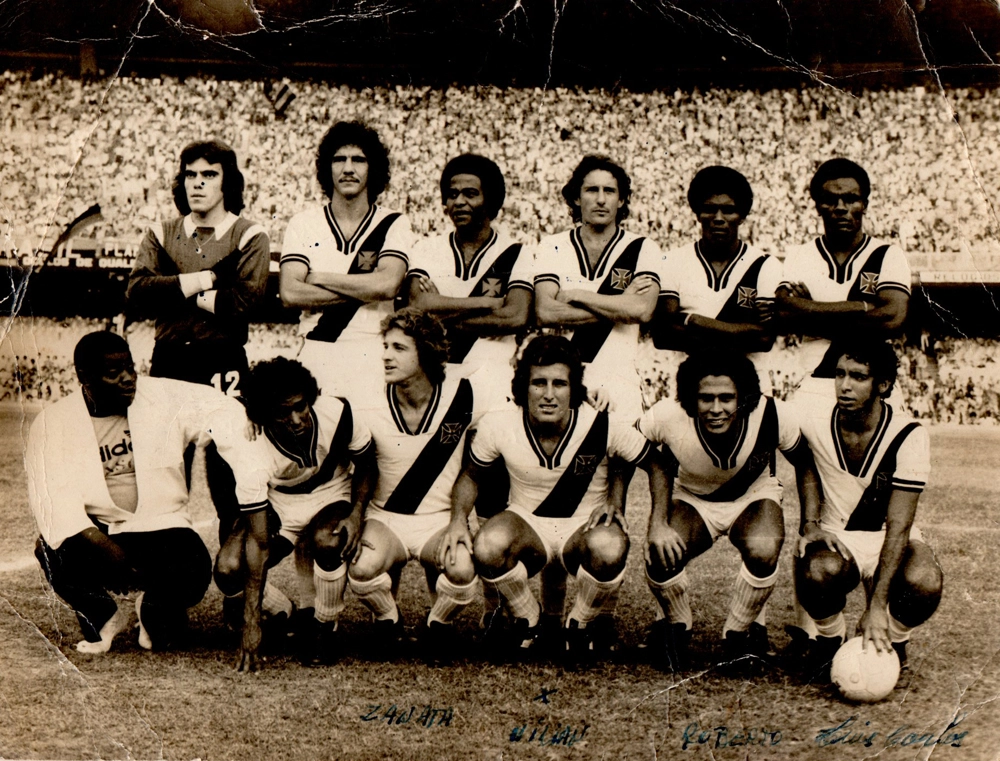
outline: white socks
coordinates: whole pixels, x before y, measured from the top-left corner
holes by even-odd
[[[435,622],[446,624],[450,623],[463,609],[475,600],[478,585],[475,577],[470,583],[463,585],[455,584],[442,572],[438,577],[436,583],[436,598],[427,619],[428,624]]]
[[[366,605],[372,612],[375,620],[390,620],[394,622],[399,621],[399,612],[392,594],[392,580],[388,573],[383,573],[369,581],[360,581],[353,578],[348,579],[352,590],[362,603]]]
[[[576,573],[577,592],[574,604],[567,618],[577,621],[581,629],[607,609],[613,609],[613,605],[617,602],[617,593],[624,579],[624,570],[614,579],[610,581],[600,581],[593,577],[586,569],[581,566]]]
[[[687,629],[691,629],[693,625],[693,614],[686,593],[689,582],[685,568],[678,574],[662,583],[652,579],[647,575],[647,583],[654,596],[659,602],[665,617],[672,623],[684,623]]]
[[[531,627],[537,625],[540,615],[540,607],[529,588],[527,571],[523,563],[518,562],[513,569],[495,579],[483,578],[484,585],[494,586],[506,602],[509,609],[514,617],[526,619]]]
[[[760,616],[766,602],[772,591],[777,579],[777,569],[770,575],[764,578],[759,578],[752,575],[744,564],[741,567],[737,577],[728,615],[723,628],[723,638],[728,630],[742,632],[747,631],[752,623]]]
[[[347,565],[343,563],[332,571],[325,571],[315,564],[312,573],[315,592],[314,615],[316,620],[324,623],[337,621],[345,606],[344,595],[347,583]]]

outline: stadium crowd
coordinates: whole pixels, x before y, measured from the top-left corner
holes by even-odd
[[[248,179],[245,216],[266,225],[277,245],[293,212],[320,198],[312,167],[317,138],[333,121],[357,119],[379,125],[392,157],[393,176],[382,203],[408,213],[418,234],[445,230],[436,183],[447,157],[474,150],[496,159],[508,178],[508,198],[501,221],[515,234],[531,239],[566,227],[566,211],[558,190],[577,158],[586,152],[608,153],[625,164],[636,181],[629,228],[669,249],[692,237],[696,225],[683,199],[688,181],[699,167],[719,162],[739,168],[751,181],[757,200],[743,228],[743,239],[774,255],[820,232],[804,186],[818,160],[831,154],[863,158],[876,187],[867,221],[873,235],[894,239],[908,252],[972,252],[983,269],[997,252],[995,221],[985,199],[1000,195],[1000,92],[963,89],[933,92],[920,88],[852,93],[829,88],[743,92],[722,89],[647,93],[532,89],[379,87],[361,90],[306,81],[290,83],[297,97],[285,116],[276,115],[260,81],[220,81],[213,78],[119,78],[111,83],[9,71],[0,75],[0,157],[6,170],[0,198],[8,244],[23,253],[50,244],[65,224],[94,202],[100,203],[105,220],[89,234],[137,241],[150,221],[174,213],[169,183],[180,146],[212,134],[234,145]]]
[[[996,340],[946,337],[934,340],[925,334],[919,343],[896,346],[900,361],[898,384],[910,414],[926,422],[974,425],[1000,425],[1000,365],[997,361],[998,347]],[[4,342],[4,356],[9,360],[0,367],[0,401],[45,401],[59,399],[77,389],[72,357],[74,345],[85,334],[102,327],[103,323],[83,318],[56,320],[41,318],[15,318]],[[301,342],[294,325],[251,324],[247,348],[250,363],[276,356],[295,358]],[[644,397],[647,405],[676,393],[671,384],[677,368],[663,364],[666,353],[652,351],[652,343],[643,342],[638,362],[644,381]],[[776,359],[770,375],[777,398],[786,398],[800,380],[792,369],[797,364],[791,354],[797,349],[780,338],[773,349]],[[153,346],[153,324],[140,322],[131,328],[129,336],[139,372],[147,374]],[[37,347],[44,347],[43,353],[37,354]]]

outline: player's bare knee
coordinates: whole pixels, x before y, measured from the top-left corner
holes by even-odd
[[[493,577],[506,571],[510,562],[511,538],[507,531],[497,530],[491,530],[488,523],[477,535],[474,541],[473,548],[474,562],[480,573]]]
[[[451,582],[457,585],[467,585],[473,582],[476,577],[476,570],[473,562],[472,555],[461,546],[456,553],[455,563],[447,563],[443,570],[444,573]]]
[[[764,578],[773,574],[777,566],[783,542],[783,537],[767,536],[750,537],[745,541],[741,552],[742,560],[751,574],[758,578]]]
[[[328,527],[318,529],[314,536],[312,550],[313,560],[322,570],[330,572],[337,569],[342,564],[343,538],[341,534],[331,532]]]
[[[902,574],[903,588],[900,593],[907,595],[928,600],[940,598],[943,587],[943,575],[941,570],[935,562],[911,562],[906,565]]]
[[[808,584],[820,587],[827,587],[845,580],[849,572],[849,566],[842,556],[835,552],[827,549],[815,549],[811,547],[806,550],[806,554],[799,562],[799,572],[801,580]]]
[[[583,564],[589,573],[597,579],[603,581],[610,581],[620,574],[624,568],[628,554],[629,542],[627,535],[616,526],[599,526],[587,532],[584,537],[585,549]]]

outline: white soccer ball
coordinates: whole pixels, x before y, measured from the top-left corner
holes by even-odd
[[[856,702],[870,703],[879,701],[887,697],[894,689],[900,675],[900,661],[893,648],[886,652],[879,653],[873,644],[869,642],[867,649],[862,649],[862,637],[854,637],[843,644],[834,656],[831,666],[831,680],[846,699]]]

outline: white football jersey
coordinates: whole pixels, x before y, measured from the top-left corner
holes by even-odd
[[[667,265],[661,283],[661,294],[678,298],[681,313],[692,314],[731,323],[759,323],[757,303],[773,301],[778,286],[782,279],[782,265],[778,259],[767,255],[742,242],[739,251],[722,273],[717,273],[700,248],[700,240],[666,252],[665,259]],[[755,352],[748,355],[760,374],[767,376],[770,352]]]
[[[730,451],[719,451],[711,445],[713,437],[705,434],[699,421],[690,417],[675,400],[662,399],[643,415],[637,423],[638,430],[650,441],[664,445],[677,463],[676,483],[695,495],[705,499],[732,502],[771,479],[777,482],[775,470],[775,454],[777,449],[788,452],[798,447],[801,436],[798,424],[790,405],[765,397],[748,416],[742,416],[733,424],[739,427]],[[773,410],[768,420],[768,407]]]
[[[413,248],[408,276],[423,276],[431,279],[441,295],[454,298],[485,297],[504,298],[510,290],[519,288],[532,291],[531,254],[515,241],[502,229],[494,228],[492,235],[467,266],[454,234],[440,235],[420,240]],[[514,334],[480,336],[467,345],[452,345],[452,358],[469,370],[466,375],[481,367],[499,364],[509,365],[516,349],[516,338]]]
[[[351,499],[351,458],[359,456],[373,446],[371,434],[365,426],[355,415],[349,403],[336,397],[319,396],[311,408],[312,434],[307,453],[300,453],[279,440],[266,429],[258,439],[266,449],[270,475],[268,497],[278,513],[293,509],[299,514],[306,512],[316,513],[327,505]]]
[[[789,249],[785,258],[781,286],[801,282],[807,286],[813,300],[819,302],[831,302],[852,300],[874,302],[876,294],[887,289],[896,289],[910,295],[911,271],[904,252],[896,246],[866,235],[856,250],[840,265],[826,247],[823,236],[809,243]],[[805,374],[812,374],[821,364],[830,344],[829,339],[805,336],[799,351],[800,363]],[[822,377],[833,377],[827,373]]]
[[[378,471],[378,482],[371,504],[379,508],[403,514],[444,512],[451,510],[451,490],[460,472],[467,430],[478,422],[484,411],[482,394],[476,394],[476,381],[449,375],[435,390],[423,418],[415,430],[409,430],[399,408],[394,385],[380,384],[382,392],[357,403],[357,413],[371,432],[376,448]]]
[[[535,285],[544,282],[554,282],[562,289],[581,289],[597,293],[622,294],[636,276],[649,274],[660,284],[663,279],[664,258],[658,246],[652,241],[619,228],[607,245],[595,267],[591,267],[579,226],[570,230],[543,238],[534,251],[533,268]],[[589,365],[588,376],[602,378],[634,371],[640,328],[638,324],[613,324],[608,331],[601,331],[602,323],[563,329],[564,333],[578,349],[584,362]]]
[[[883,401],[881,418],[861,462],[852,466],[848,464],[838,425],[838,409],[835,403],[815,407],[811,414],[804,414],[801,421],[802,432],[813,452],[823,491],[822,523],[832,528],[876,531],[883,530],[889,494],[895,489],[920,493],[925,488],[930,471],[930,449],[929,438],[925,428]],[[904,438],[898,437],[909,427]]]
[[[373,204],[353,235],[349,239],[341,232],[329,204],[310,208],[293,216],[286,229],[282,246],[281,263],[298,262],[306,264],[311,271],[341,274],[362,274],[374,271],[379,261],[385,257],[395,257],[407,264],[412,242],[410,222],[406,216]],[[360,304],[348,303],[313,309],[303,309],[298,332],[309,339],[331,342],[341,339],[371,338],[379,335],[381,319],[393,312],[393,299]]]
[[[560,503],[558,499],[553,498],[564,514],[546,513],[548,517],[573,517],[587,515],[607,502],[608,480],[608,457],[617,457],[632,463],[638,463],[650,450],[649,442],[624,420],[611,418],[605,413],[598,413],[588,404],[584,403],[575,411],[559,445],[551,456],[545,453],[529,425],[527,412],[515,407],[487,414],[478,427],[470,449],[471,461],[485,467],[502,458],[510,477],[509,504],[534,512],[542,506],[561,482],[564,489],[573,478],[590,479],[583,496],[576,504]],[[593,430],[595,434],[587,443],[588,436]]]

